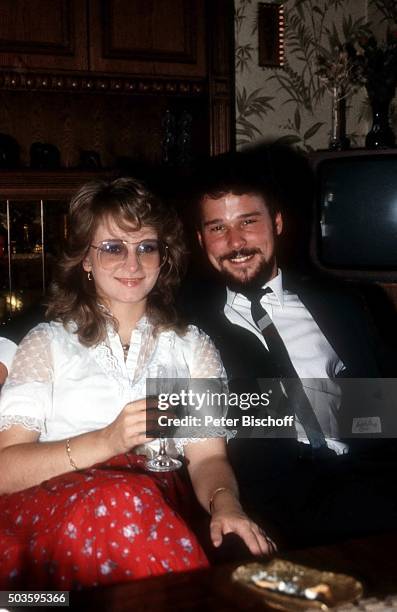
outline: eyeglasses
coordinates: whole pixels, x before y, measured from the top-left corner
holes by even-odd
[[[154,239],[149,239],[138,242],[129,242],[119,239],[110,239],[102,241],[97,245],[89,245],[93,248],[96,249],[99,263],[104,269],[110,269],[124,263],[128,257],[128,245],[132,245],[138,262],[143,268],[152,269],[160,268],[165,262],[167,257],[168,247],[161,241]]]

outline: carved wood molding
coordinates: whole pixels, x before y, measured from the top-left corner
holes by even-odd
[[[0,201],[8,200],[17,201],[52,200],[68,200],[77,189],[85,183],[100,178],[111,177],[111,172],[106,170],[98,171],[59,170],[57,171],[33,171],[28,169],[11,171],[0,171]]]
[[[230,129],[230,122],[231,114],[230,103],[228,99],[217,98],[213,100],[212,107],[212,124],[210,148],[211,155],[217,155],[229,151],[233,148],[233,144]]]
[[[207,86],[204,80],[196,79],[169,78],[151,77],[117,76],[78,74],[67,74],[39,73],[16,71],[6,71],[0,70],[0,89],[7,90],[51,91],[74,92],[118,93],[142,95],[158,94],[176,96],[204,96],[207,92]]]

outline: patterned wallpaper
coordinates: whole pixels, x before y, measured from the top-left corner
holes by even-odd
[[[322,46],[328,49],[332,48],[332,40],[343,42],[353,35],[362,32],[371,18],[371,28],[378,34],[383,32],[385,25],[384,13],[378,9],[393,4],[394,0],[284,0],[285,29],[285,62],[282,68],[263,68],[258,65],[258,2],[253,0],[235,0],[236,114],[237,144],[239,148],[256,141],[274,139],[308,150],[327,148],[330,135],[331,111],[331,96],[324,88],[315,73],[317,52]],[[353,146],[363,146],[365,136],[371,124],[371,112],[363,89],[347,99],[347,133]]]

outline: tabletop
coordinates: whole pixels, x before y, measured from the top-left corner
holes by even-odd
[[[196,611],[207,612],[262,611],[267,609],[262,599],[235,584],[231,580],[231,575],[238,562],[190,572],[170,574],[104,588],[92,589],[79,593],[71,593],[71,606],[72,610],[90,609],[120,612],[169,612]],[[397,593],[397,568],[396,557],[397,533],[373,536],[356,540],[349,540],[336,544],[281,553],[278,557],[321,570],[348,574],[362,582],[364,589],[364,597],[383,597]]]

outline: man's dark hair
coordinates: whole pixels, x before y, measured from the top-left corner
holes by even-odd
[[[232,193],[236,195],[250,194],[262,197],[273,220],[278,211],[282,208],[281,197],[276,180],[272,173],[271,169],[262,156],[258,156],[252,153],[238,152],[224,154],[207,160],[199,166],[195,174],[193,184],[193,197],[196,225],[200,227],[200,215],[201,203],[205,198],[218,199],[228,193]]]

